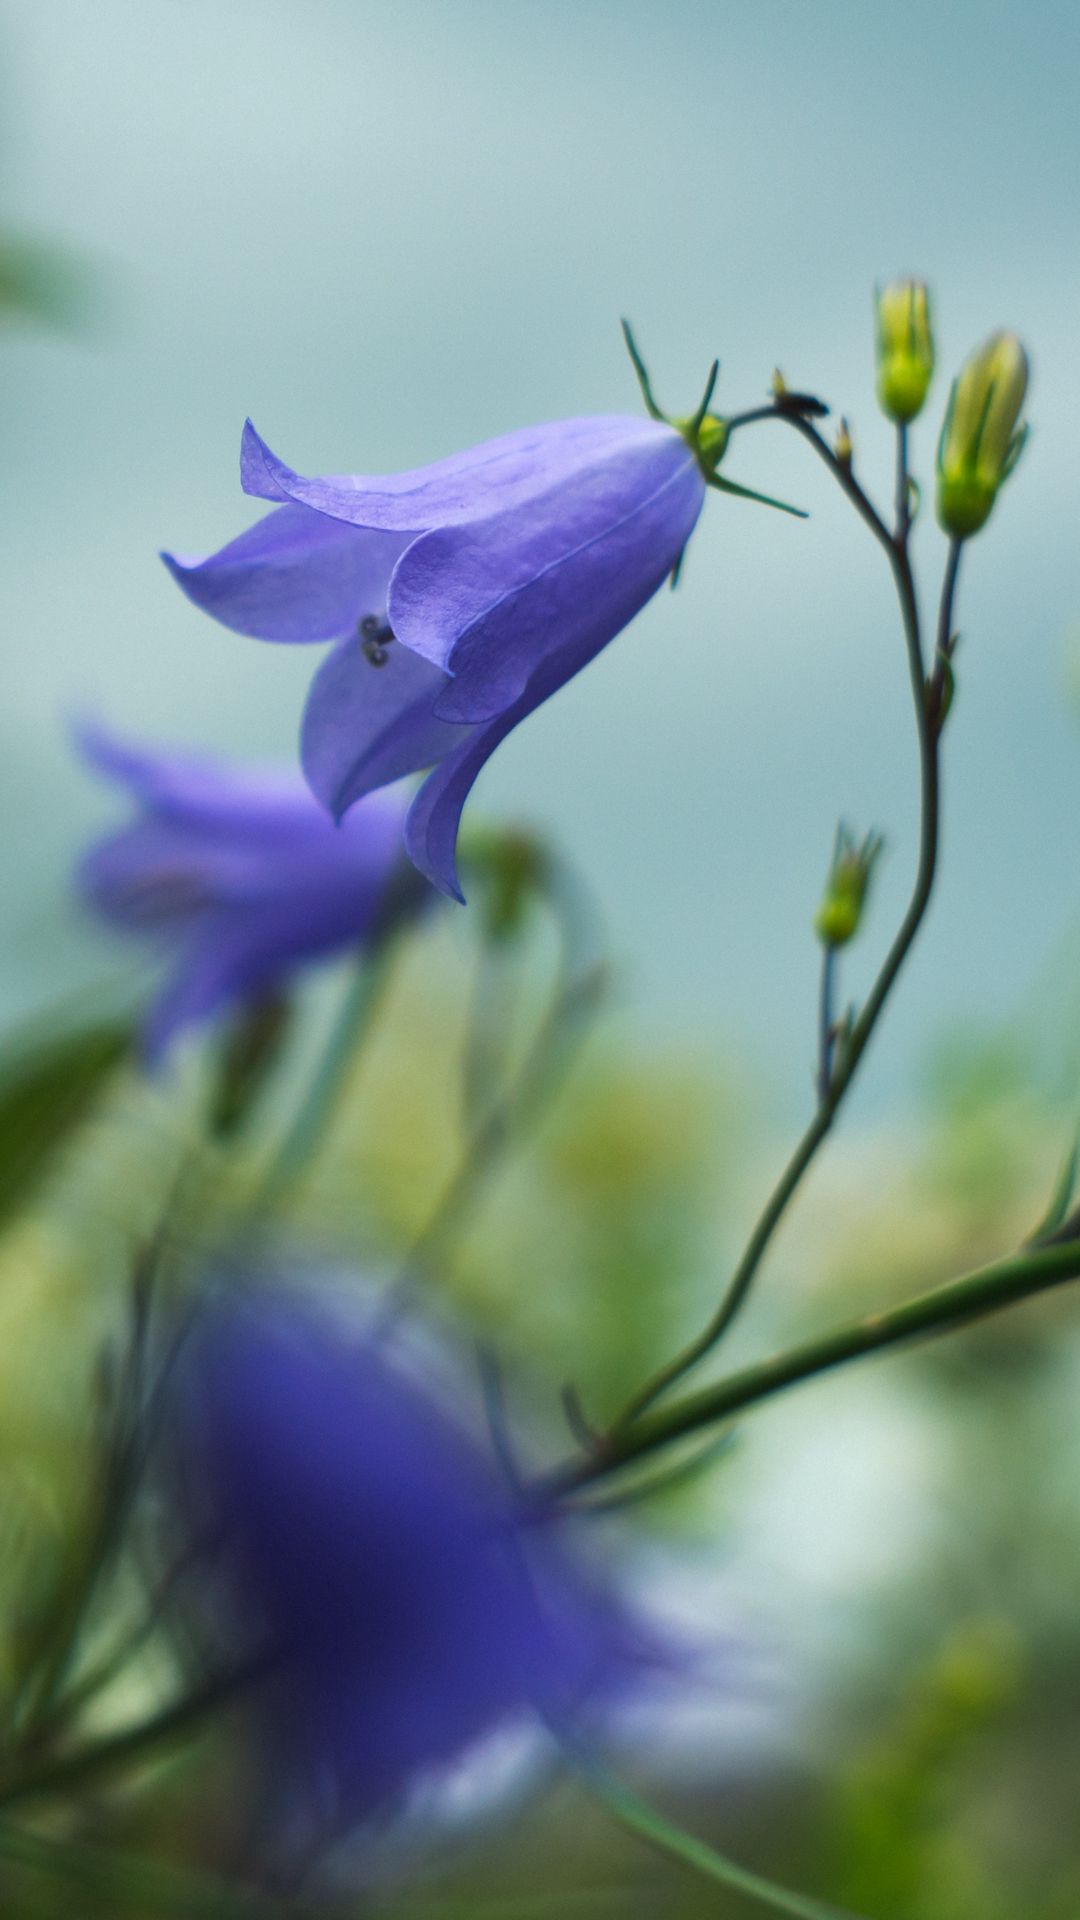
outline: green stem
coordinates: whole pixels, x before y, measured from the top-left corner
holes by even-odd
[[[199,1732],[222,1705],[234,1698],[240,1689],[256,1674],[254,1667],[248,1672],[214,1681],[170,1704],[150,1719],[107,1736],[77,1751],[26,1769],[0,1787],[0,1812],[27,1800],[63,1796],[133,1764],[142,1764],[162,1747]]]
[[[528,1125],[551,1099],[572,1064],[584,1032],[584,1023],[596,1004],[604,981],[598,970],[561,980],[512,1085],[491,1102],[475,1127],[457,1169],[407,1255],[402,1270],[391,1286],[388,1307],[394,1313],[409,1299],[423,1274],[446,1255],[513,1134]]]
[[[908,459],[908,426],[904,423],[898,423],[896,430],[895,539],[897,543],[906,546],[911,524],[911,508]]]
[[[0,1825],[0,1857],[32,1871],[48,1874],[71,1883],[77,1893],[108,1888],[112,1900],[120,1901],[125,1912],[134,1904],[141,1913],[175,1916],[175,1920],[266,1920],[285,1913],[278,1902],[269,1903],[262,1895],[234,1888],[184,1866],[165,1865],[147,1856],[69,1839],[53,1840],[12,1825]]]
[[[347,988],[317,1072],[311,1082],[302,1103],[257,1190],[251,1209],[257,1213],[280,1206],[283,1195],[293,1188],[316,1149],[333,1114],[361,1038],[368,1029],[389,975],[393,941],[388,937],[358,959],[355,972]]]
[[[856,1920],[854,1916],[807,1896],[782,1887],[763,1876],[741,1866],[673,1823],[592,1759],[571,1753],[572,1762],[592,1795],[618,1823],[641,1840],[695,1873],[795,1920]]]
[[[837,959],[837,948],[827,944],[823,950],[819,992],[818,1045],[818,1068],[817,1083],[819,1104],[827,1100],[832,1077],[835,1042],[834,1021],[834,994]]]
[[[549,1477],[540,1491],[547,1497],[565,1495],[595,1483],[691,1435],[714,1426],[792,1386],[880,1352],[955,1329],[1080,1277],[1080,1244],[1073,1242],[1000,1261],[943,1285],[894,1308],[862,1318],[747,1367],[638,1421],[633,1427],[608,1436],[589,1459],[574,1459]]]
[[[620,1435],[717,1345],[742,1307],[778,1225],[828,1134],[927,910],[936,872],[940,817],[940,785],[937,729],[929,715],[917,601],[908,552],[906,522],[892,535],[846,464],[838,458],[809,419],[774,409],[769,416],[784,420],[804,437],[830,470],[888,555],[900,605],[917,732],[920,768],[920,833],[917,871],[907,910],[867,999],[832,1065],[827,1086],[822,1082],[816,1111],[765,1205],[714,1315],[697,1337],[646,1382],[614,1422],[611,1435]],[[952,569],[946,577],[946,594],[956,585]]]

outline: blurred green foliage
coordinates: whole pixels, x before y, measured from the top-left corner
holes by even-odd
[[[1067,1292],[881,1367],[907,1397],[926,1437],[924,1549],[894,1578],[848,1599],[862,1623],[836,1683],[813,1702],[813,1758],[742,1775],[730,1755],[665,1782],[642,1753],[630,1771],[687,1828],[752,1867],[878,1920],[1075,1920],[1080,1884],[1069,1788],[1080,1687],[1080,1634],[1073,1597],[1080,1513],[1072,1466],[1080,1439],[1078,1309]],[[551,1102],[497,1138],[444,1233],[416,1247],[468,1159],[485,1092],[512,1084],[547,1005],[550,955],[542,942],[515,951],[501,980],[484,979],[483,1080],[464,1087],[477,1016],[477,953],[453,925],[437,921],[397,957],[352,1059],[318,1151],[275,1202],[287,1238],[356,1269],[375,1290],[409,1274],[436,1308],[476,1329],[505,1360],[512,1421],[558,1452],[569,1447],[558,1388],[573,1381],[588,1414],[602,1420],[653,1359],[693,1326],[713,1299],[724,1253],[759,1187],[765,1142],[740,1120],[741,1102],[719,1063],[627,1048],[616,1016],[603,1016]],[[26,1177],[12,1186],[0,1254],[0,1524],[6,1575],[0,1599],[0,1680],[10,1700],[48,1605],[70,1577],[70,1542],[85,1537],[89,1476],[106,1384],[121,1354],[130,1262],[165,1207],[171,1208],[172,1285],[242,1221],[267,1180],[315,1044],[328,1038],[341,981],[293,1013],[271,1076],[225,1138],[204,1125],[220,1090],[212,1041],[166,1083],[148,1084],[130,1070],[124,1023],[30,1036],[7,1050],[0,1116],[24,1146]],[[755,1340],[870,1308],[1016,1243],[1043,1212],[1067,1136],[1066,1114],[1029,1081],[1008,1034],[936,1048],[921,1127],[899,1138],[839,1140],[762,1284]],[[646,1851],[564,1787],[518,1813],[509,1827],[383,1900],[387,1915],[638,1914],[743,1916],[755,1908]],[[219,1911],[184,1875],[213,1873],[227,1837],[213,1815],[232,1761],[227,1750],[155,1778],[155,1792],[42,1840],[113,1842],[156,1863],[119,1886],[104,1852],[78,1893],[86,1915]],[[771,1494],[755,1473],[755,1422],[746,1422],[742,1446],[678,1496],[679,1537],[700,1556],[726,1557],[715,1516]],[[75,1857],[0,1866],[5,1914],[69,1912]],[[76,1673],[137,1620],[139,1595],[122,1583],[106,1592]],[[127,1678],[97,1702],[95,1725],[122,1721],[156,1684],[152,1644]],[[832,1400],[824,1390],[802,1402],[808,1433],[828,1424]],[[653,1538],[674,1550],[662,1501],[654,1513]]]

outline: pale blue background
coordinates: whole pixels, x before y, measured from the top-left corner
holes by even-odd
[[[916,269],[934,283],[945,369],[997,323],[1019,328],[1034,350],[1033,445],[963,581],[960,695],[948,742],[945,885],[860,1097],[865,1111],[910,1091],[929,1041],[966,1008],[997,1018],[1030,996],[1080,902],[1080,735],[1065,683],[1070,625],[1079,614],[1080,272],[1076,241],[1080,16],[1070,5],[654,0],[457,0],[444,6],[411,0],[27,0],[2,11],[2,223],[63,239],[100,261],[108,288],[95,333],[79,341],[8,335],[0,342],[6,663],[2,713],[5,925],[0,991],[7,1014],[103,970],[109,949],[75,940],[62,903],[71,854],[110,806],[68,758],[62,716],[81,704],[146,737],[288,758],[314,653],[262,647],[222,631],[186,605],[154,557],[157,546],[212,547],[253,518],[236,480],[240,423],[249,410],[274,447],[304,470],[409,466],[530,420],[637,406],[616,323],[631,314],[667,405],[691,408],[712,353],[723,356],[721,406],[756,402],[775,364],[851,413],[864,478],[887,489],[891,447],[872,400],[870,287],[881,276]],[[630,1007],[650,1023],[732,1044],[792,1106],[808,1099],[816,961],[808,928],[837,812],[884,829],[890,843],[870,929],[880,943],[899,911],[913,856],[915,767],[902,648],[880,556],[794,437],[769,427],[739,444],[730,472],[814,509],[806,526],[733,501],[711,500],[677,596],[665,595],[582,677],[499,751],[478,792],[484,811],[530,818],[561,836],[603,895]],[[941,559],[935,530],[917,540],[928,579]],[[933,427],[916,436],[916,465],[929,478]]]

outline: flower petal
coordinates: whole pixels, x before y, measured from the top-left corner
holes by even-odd
[[[304,783],[294,774],[233,765],[205,756],[153,751],[130,745],[95,722],[82,721],[74,729],[75,742],[83,759],[94,769],[127,788],[153,815],[212,832],[231,833],[248,830],[264,845],[272,828],[280,832],[303,821],[316,826],[318,817],[310,813]]]
[[[390,572],[409,539],[400,535],[350,526],[293,503],[279,508],[216,553],[200,560],[185,560],[166,552],[161,558],[191,602],[234,631],[268,641],[296,643],[331,640],[354,630],[365,615],[383,615]]]
[[[447,681],[441,670],[404,648],[391,643],[383,666],[372,666],[355,636],[342,641],[322,663],[311,685],[301,729],[301,760],[311,790],[337,820],[362,796],[406,774],[427,769],[461,744],[469,730],[435,716],[435,700]]]
[[[180,1033],[209,1019],[226,1004],[253,989],[259,981],[266,982],[267,974],[251,967],[251,941],[238,929],[230,940],[212,920],[192,939],[153,1005],[143,1029],[140,1052],[145,1067],[151,1071],[159,1067]]]
[[[579,469],[554,490],[531,501],[527,509],[427,533],[406,549],[390,582],[389,617],[399,641],[454,676],[438,699],[437,711],[445,720],[482,721],[496,716],[521,696],[541,661],[602,624],[604,644],[627,624],[670,574],[698,518],[705,495],[704,481],[693,455],[675,432],[666,431],[613,459]]]
[[[241,482],[246,493],[270,500],[297,502],[354,526],[417,532],[510,509],[570,478],[580,467],[601,458],[617,458],[620,449],[674,437],[672,428],[631,416],[585,416],[518,430],[424,467],[388,476],[337,475],[312,479],[300,475],[276,458],[248,420],[241,443]]]
[[[456,865],[456,844],[462,809],[473,785],[488,758],[516,726],[579,671],[603,648],[609,636],[602,617],[576,643],[547,659],[523,696],[510,708],[486,725],[472,728],[456,751],[447,756],[425,781],[410,808],[405,825],[405,850],[420,872],[443,893],[465,904]]]

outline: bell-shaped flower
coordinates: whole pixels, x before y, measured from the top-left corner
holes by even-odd
[[[274,456],[249,423],[242,442],[241,473],[244,491],[274,503],[275,511],[220,551],[200,561],[163,556],[190,600],[236,631],[272,642],[333,642],[313,681],[302,726],[302,763],[313,792],[339,820],[360,797],[408,773],[432,769],[409,814],[405,843],[416,866],[442,890],[460,898],[454,851],[462,806],[479,771],[506,734],[591,660],[674,572],[698,517],[724,442],[703,407],[689,423],[618,416],[584,417],[517,431],[421,469],[385,477],[304,478]]]
[[[392,1806],[498,1728],[537,1719],[568,1731],[585,1709],[611,1703],[659,1659],[594,1568],[586,1571],[554,1515],[526,1502],[445,1391],[396,1337],[359,1335],[317,1301],[309,1276],[304,1295],[242,1276],[202,1309],[181,1350],[166,1427],[173,1490],[166,1504],[183,1536],[178,1543],[197,1614],[211,1629],[206,1650],[216,1667],[254,1673],[250,1705],[261,1802],[283,1852],[309,1848]]]
[[[155,943],[172,964],[143,1029],[143,1054],[149,1066],[158,1063],[182,1030],[205,1022],[220,1011],[270,995],[307,962],[370,942],[404,914],[435,898],[403,858],[401,836],[409,795],[397,788],[373,796],[340,827],[334,826],[297,775],[260,772],[199,758],[157,753],[120,743],[98,729],[83,728],[79,747],[92,766],[124,787],[136,804],[137,818],[97,842],[81,860],[77,881],[92,907],[117,928]]]

